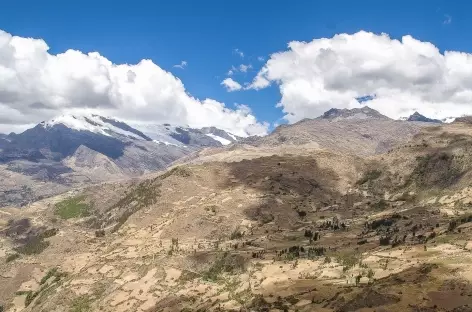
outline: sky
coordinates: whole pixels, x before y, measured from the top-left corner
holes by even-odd
[[[43,120],[70,113],[97,113],[139,123],[171,123],[196,127],[215,126],[239,135],[264,135],[283,123],[293,123],[305,118],[315,118],[331,107],[350,108],[368,105],[393,118],[407,116],[417,110],[429,117],[440,118],[472,114],[472,20],[470,16],[472,4],[467,1],[387,1],[236,1],[108,1],[11,1],[0,1],[0,132],[20,131]],[[357,99],[362,97],[372,99],[361,104]]]

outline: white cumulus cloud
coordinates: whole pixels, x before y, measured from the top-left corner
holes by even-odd
[[[455,51],[446,51],[442,53],[432,43],[420,41],[408,35],[398,40],[390,38],[387,34],[377,34],[361,31],[354,34],[340,34],[330,38],[316,39],[310,42],[302,42],[294,41],[289,43],[288,50],[272,54],[248,88],[259,89],[267,87],[274,82],[280,87],[281,99],[278,106],[282,108],[288,121],[294,122],[307,117],[315,117],[332,107],[345,108],[360,107],[356,98],[371,95],[376,96],[366,104],[388,116],[395,118],[406,116],[416,110],[430,117],[441,118],[466,114],[472,114],[472,54]]]
[[[252,113],[245,108],[237,107],[231,110],[222,103],[212,99],[200,100],[188,94],[181,80],[149,60],[143,60],[136,64],[115,64],[95,51],[87,54],[72,49],[56,55],[48,53],[49,48],[44,40],[19,37],[0,30],[0,132],[16,131],[43,120],[74,111],[87,111],[116,117],[125,121],[180,124],[194,127],[213,126],[226,130],[238,135],[263,134],[267,132],[267,125],[258,122]],[[182,67],[187,63],[181,62]]]
[[[221,83],[227,90],[228,91],[230,92],[235,91],[243,89],[242,88],[241,84],[240,84],[236,81],[231,78],[225,78]]]

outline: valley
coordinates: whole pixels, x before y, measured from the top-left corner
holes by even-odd
[[[5,311],[381,311],[472,311],[472,214],[470,210],[472,203],[472,126],[464,121],[446,124],[412,121],[394,121],[369,110],[358,111],[332,111],[323,118],[302,121],[292,125],[280,127],[266,137],[242,139],[232,145],[200,148],[173,161],[168,170],[145,172],[141,175],[62,189],[19,207],[0,208],[0,302]]]

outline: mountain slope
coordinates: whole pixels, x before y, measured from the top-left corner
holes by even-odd
[[[292,125],[285,125],[277,127],[274,132],[265,137],[245,141],[249,144],[257,146],[274,146],[291,144],[293,145],[318,144],[319,148],[322,148],[343,153],[350,153],[363,156],[372,155],[385,152],[398,144],[408,141],[424,127],[431,126],[431,124],[422,122],[416,122],[396,121],[382,115],[376,111],[367,107],[363,107],[365,108],[348,110],[331,109],[321,116],[315,119],[306,119]]]
[[[470,214],[472,170],[472,128],[467,123],[424,127],[409,141],[396,147],[387,153],[366,157],[315,149],[301,155],[294,144],[272,148],[277,154],[267,155],[267,147],[251,147],[252,158],[235,160],[220,157],[197,164],[187,164],[140,179],[106,183],[43,200],[21,210],[0,210],[10,220],[0,221],[0,300],[7,311],[78,311],[152,311],[374,311],[470,311],[472,289],[472,218]],[[222,153],[236,152],[240,147],[233,145]]]
[[[90,183],[135,176],[163,169],[176,160],[205,147],[221,147],[236,141],[240,138],[221,130],[214,128],[195,129],[168,125],[143,125],[139,128],[114,119],[97,115],[63,115],[52,120],[43,122],[19,134],[3,135],[0,140],[0,170],[9,170],[24,175],[30,180],[66,185],[70,187]],[[6,198],[20,198],[21,196],[0,197],[0,205],[20,203],[4,199]]]

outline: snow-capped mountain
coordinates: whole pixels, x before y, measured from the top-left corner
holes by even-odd
[[[223,130],[213,127],[209,127],[198,129],[187,127],[176,126],[168,124],[133,124],[133,127],[139,129],[147,136],[156,142],[168,145],[185,146],[216,146],[227,145],[236,142],[241,139],[241,138]]]
[[[0,161],[9,159],[22,158],[26,151],[36,150],[39,157],[61,159],[70,156],[82,145],[90,149],[113,159],[121,157],[126,149],[136,147],[142,150],[147,149],[164,151],[169,150],[186,150],[190,152],[203,147],[216,147],[227,145],[240,139],[234,135],[213,127],[197,129],[187,127],[173,126],[169,124],[141,124],[132,126],[116,119],[97,115],[63,115],[48,121],[44,121],[33,128],[27,130],[22,133],[6,135],[1,138],[3,146],[0,155]]]
[[[95,182],[138,175],[162,169],[178,159],[206,147],[219,147],[238,141],[238,137],[217,128],[209,128],[197,129],[168,125],[130,125],[117,119],[95,115],[63,115],[48,121],[44,121],[33,127],[19,134],[0,135],[0,170],[7,170],[35,180],[73,186],[80,182]],[[0,205],[2,200],[0,193]]]
[[[50,129],[56,126],[64,126],[72,130],[81,131],[86,131],[107,136],[119,136],[127,137],[131,139],[144,140],[151,141],[151,139],[138,130],[131,127],[123,122],[114,119],[92,114],[93,115],[63,115],[49,121],[44,121],[39,124],[44,128]]]
[[[133,124],[129,125],[123,122],[112,118],[95,115],[82,116],[80,115],[63,115],[52,120],[43,122],[40,125],[46,128],[52,128],[57,125],[61,125],[73,130],[82,131],[86,131],[102,135],[115,137],[123,139],[140,140],[153,141],[156,143],[161,143],[166,145],[185,146],[215,146],[226,145],[238,141],[238,137],[223,130],[212,127],[198,129],[187,127],[175,126],[168,124]]]

